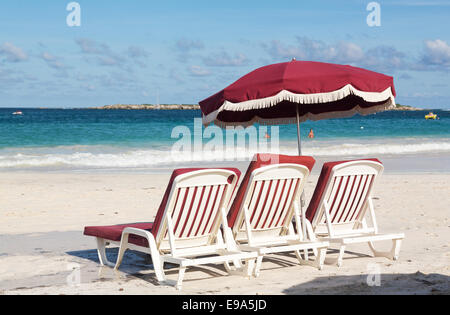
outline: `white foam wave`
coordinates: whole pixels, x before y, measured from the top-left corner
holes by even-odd
[[[342,156],[365,155],[375,155],[373,154],[388,155],[417,154],[422,153],[431,153],[450,152],[450,142],[431,142],[429,143],[419,143],[377,144],[350,144],[334,145],[325,147],[311,148],[306,148],[303,153],[306,155],[319,156]]]
[[[174,152],[169,148],[149,149],[144,149],[112,147],[85,146],[77,147],[4,149],[0,151],[0,169],[53,168],[71,169],[76,168],[140,168],[164,166],[176,166],[191,162],[210,161],[240,161],[247,160],[258,150],[245,148],[236,148],[231,150],[199,151],[192,152],[188,151]],[[372,156],[432,153],[450,153],[450,140],[430,141],[423,139],[419,141],[411,139],[400,141],[383,142],[377,141],[356,142],[352,143],[348,141],[341,144],[337,141],[313,141],[304,143],[303,154],[318,157]],[[297,147],[295,142],[290,143],[282,142],[279,148],[274,148],[270,151],[297,155]],[[259,150],[266,153],[271,150]]]

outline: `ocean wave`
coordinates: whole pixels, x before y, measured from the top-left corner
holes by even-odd
[[[101,146],[80,146],[49,148],[27,148],[0,150],[0,169],[9,169],[46,168],[57,169],[94,168],[147,168],[165,166],[177,166],[193,162],[212,161],[240,161],[249,160],[255,152],[279,152],[285,154],[297,155],[297,147],[296,142],[282,142],[278,148],[266,149],[250,149],[246,147],[237,147],[230,150],[219,149],[201,151],[171,150],[171,148],[143,149]],[[450,153],[450,140],[432,141],[405,139],[401,141],[384,141],[348,142],[344,143],[323,141],[311,141],[303,144],[303,154],[318,157],[337,157],[395,155],[432,153]]]
[[[409,143],[387,144],[347,144],[327,146],[326,147],[306,148],[302,154],[316,156],[342,156],[365,155],[375,155],[373,154],[388,155],[417,154],[422,153],[439,153],[450,152],[450,142],[430,142],[426,143]]]

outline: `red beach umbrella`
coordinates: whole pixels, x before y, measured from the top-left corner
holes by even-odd
[[[208,125],[212,123],[222,127],[231,126],[247,126],[257,123],[268,125],[297,123],[299,155],[301,155],[300,128],[300,123],[309,119],[314,121],[322,119],[348,117],[358,113],[362,115],[367,115],[394,107],[395,103],[395,90],[393,82],[393,77],[356,67],[351,66],[309,61],[298,61],[294,59],[289,62],[274,64],[259,68],[242,77],[224,89],[199,103],[202,112],[203,124]]]

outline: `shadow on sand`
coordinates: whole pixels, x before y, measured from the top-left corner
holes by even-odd
[[[293,295],[306,294],[329,295],[338,295],[405,294],[427,294],[446,295],[450,294],[450,277],[442,274],[424,274],[420,272],[409,274],[366,274],[347,276],[326,276],[318,277],[311,281],[302,283],[283,290],[284,294]],[[104,281],[120,278],[126,281],[140,279],[154,285],[159,285],[154,273],[151,257],[152,256],[127,249],[122,264],[118,272],[109,267],[99,267],[98,281]],[[184,281],[187,282],[210,278],[218,278],[228,275],[223,265],[204,265],[206,266],[190,267],[188,273],[199,273]],[[266,257],[262,272],[268,272],[278,269],[298,265],[290,254],[283,255],[274,255]],[[93,250],[71,251],[66,254],[95,263],[95,269],[99,266],[97,251]],[[178,272],[177,266],[165,263],[165,273],[168,278],[176,279]],[[106,252],[109,261],[114,262],[117,256],[118,248],[108,248]],[[353,253],[355,258],[367,256],[362,254]]]
[[[372,274],[370,275],[366,274],[350,276],[330,276],[318,277],[311,281],[294,286],[284,290],[283,293],[290,295],[305,294],[332,295],[378,295],[387,294],[391,295],[400,294],[422,294],[445,295],[450,294],[450,277],[445,275],[433,273],[431,274],[424,274],[420,272],[410,274],[384,274],[376,275]]]
[[[92,250],[86,250],[65,252],[66,254],[93,262],[99,267],[98,277],[98,281],[104,281],[110,279],[116,279],[120,276],[124,281],[129,281],[137,278],[155,285],[160,285],[155,276],[151,256],[137,251],[127,250],[120,266],[119,271],[115,271],[113,268],[99,265],[99,261],[96,248]],[[209,277],[214,278],[227,275],[225,268],[221,265],[207,265],[203,266],[193,266],[189,268],[189,273],[202,272],[201,276],[184,280],[186,282],[194,281],[198,279],[205,279]],[[178,266],[173,264],[165,263],[164,268],[165,275],[170,279],[176,279],[178,272]],[[107,257],[110,262],[115,262],[118,254],[118,248],[107,248],[106,253]]]

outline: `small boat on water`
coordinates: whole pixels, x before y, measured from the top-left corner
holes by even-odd
[[[425,119],[428,120],[433,120],[437,119],[437,115],[432,112],[429,112],[426,116],[425,114]]]
[[[16,111],[11,114],[15,115],[23,115],[23,112],[21,111]]]

